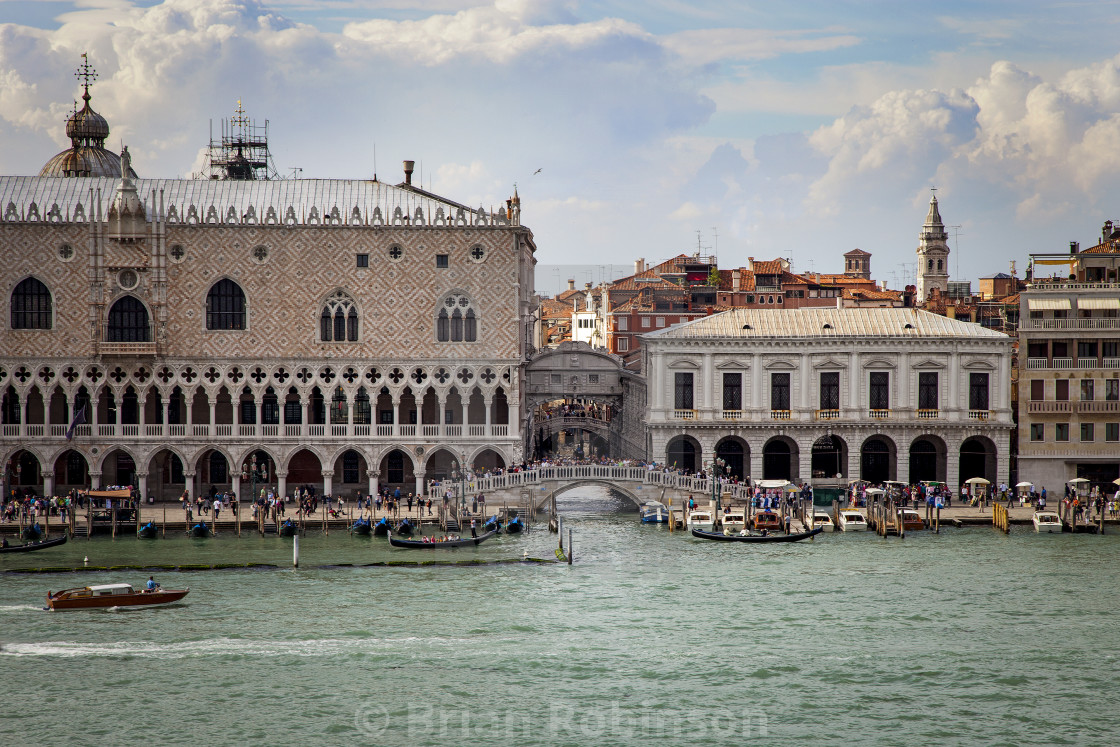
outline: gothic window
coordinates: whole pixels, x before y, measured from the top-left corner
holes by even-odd
[[[457,293],[446,296],[443,300],[436,321],[436,334],[438,342],[476,342],[478,334],[477,314],[469,297],[464,294]]]
[[[122,296],[111,308],[108,314],[106,330],[106,342],[150,342],[151,334],[148,314],[147,310],[141,302],[133,296]]]
[[[244,292],[238,284],[228,279],[222,279],[212,286],[206,298],[206,330],[242,330],[246,329],[245,300]]]
[[[11,329],[51,329],[52,325],[53,308],[50,292],[42,282],[32,277],[24,280],[17,285],[13,291],[11,299]]]
[[[358,342],[359,318],[355,303],[351,296],[343,291],[339,290],[331,294],[322,307],[320,315],[320,339],[324,342]]]

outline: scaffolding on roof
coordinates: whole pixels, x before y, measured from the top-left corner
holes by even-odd
[[[207,155],[207,162],[199,178],[216,180],[259,181],[279,179],[279,174],[272,160],[268,145],[268,119],[261,126],[247,116],[240,99],[232,119],[220,121],[221,135],[219,140],[214,139],[212,128]]]

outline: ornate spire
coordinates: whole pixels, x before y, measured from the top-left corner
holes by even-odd
[[[98,78],[98,73],[89,63],[87,53],[83,52],[81,56],[83,61],[76,70],[75,77],[81,80],[84,90],[82,98],[88,104],[90,99],[89,88],[93,81]]]
[[[931,197],[929,211],[924,225],[931,226],[944,226],[939,212],[938,203],[935,192],[936,192],[936,188],[930,188],[933,193]]]

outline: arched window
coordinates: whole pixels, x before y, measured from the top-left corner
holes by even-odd
[[[930,271],[934,270],[933,269],[933,260],[931,259],[927,261],[927,269]]]
[[[106,342],[150,342],[151,338],[149,319],[147,310],[139,300],[132,296],[122,296],[110,309],[107,320],[106,335]]]
[[[469,297],[461,293],[449,295],[444,299],[436,320],[436,331],[437,341],[444,342],[473,342],[478,340],[478,316]]]
[[[206,330],[242,330],[246,329],[245,298],[244,292],[238,284],[228,279],[222,279],[212,286],[206,298]]]
[[[939,272],[943,270],[943,260],[939,259],[937,261],[937,268]]]
[[[342,290],[338,290],[327,299],[321,311],[320,320],[320,336],[322,342],[358,342],[359,317],[354,299]]]
[[[19,283],[13,291],[11,299],[11,329],[52,329],[53,306],[50,293],[45,285],[36,278],[30,277]]]

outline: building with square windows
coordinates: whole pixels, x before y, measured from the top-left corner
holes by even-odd
[[[1014,426],[1010,401],[1011,337],[979,326],[914,309],[890,308],[736,309],[645,335],[643,341],[649,410],[647,429],[650,458],[688,470],[704,469],[718,456],[738,478],[810,481],[817,487],[842,487],[851,479],[949,482],[955,492],[968,477],[984,477],[994,484],[1009,480],[1009,445]]]

